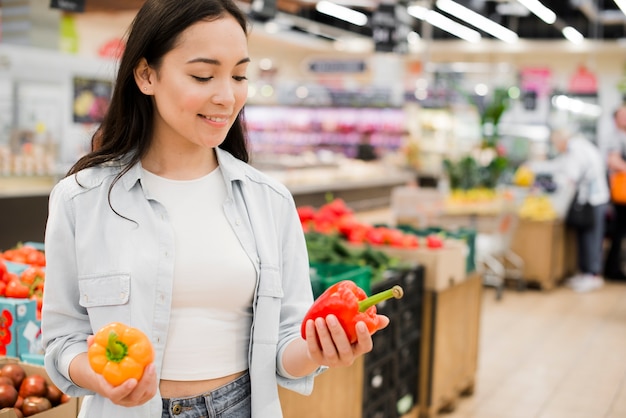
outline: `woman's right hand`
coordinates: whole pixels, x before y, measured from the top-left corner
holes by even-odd
[[[142,378],[138,381],[133,378],[127,380],[117,387],[110,384],[104,377],[93,370],[90,365],[87,353],[81,353],[70,363],[70,376],[73,382],[80,387],[91,390],[100,395],[109,399],[115,404],[127,407],[132,407],[141,405],[147,402],[156,395],[158,384],[155,367],[153,363],[149,364],[145,369]],[[87,341],[89,347],[93,342],[93,336],[89,336]]]
[[[142,377],[138,382],[135,378],[130,378],[120,385],[116,387],[110,384],[103,376],[93,372],[95,376],[98,389],[97,393],[109,399],[115,404],[127,407],[132,407],[141,405],[147,402],[155,396],[157,389],[157,378],[154,363],[150,363],[145,369]]]

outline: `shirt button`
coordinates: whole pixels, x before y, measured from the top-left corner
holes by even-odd
[[[120,295],[120,299],[124,299],[126,298],[126,294],[125,292],[121,292]]]
[[[236,219],[235,223],[237,226],[241,225],[241,219],[237,218],[239,219]]]

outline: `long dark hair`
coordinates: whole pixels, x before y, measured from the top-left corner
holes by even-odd
[[[114,181],[116,181],[145,155],[149,147],[153,132],[153,118],[155,110],[151,98],[141,93],[135,81],[134,69],[143,57],[152,68],[159,68],[165,54],[174,48],[181,33],[196,22],[216,20],[228,14],[232,15],[239,23],[247,35],[248,29],[246,16],[232,0],[147,0],[138,12],[129,28],[125,49],[121,58],[110,105],[101,124],[93,136],[91,142],[92,150],[77,161],[69,170],[68,175],[74,174],[83,169],[119,160],[124,156],[130,159],[124,161],[126,166]],[[220,147],[228,151],[238,159],[248,162],[249,158],[247,149],[246,132],[242,109]]]

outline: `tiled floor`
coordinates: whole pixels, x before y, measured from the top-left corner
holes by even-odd
[[[626,283],[608,282],[605,287],[592,293],[578,294],[565,287],[560,287],[548,292],[530,289],[523,292],[506,290],[502,299],[496,302],[494,290],[485,288],[480,337],[479,362],[474,395],[461,399],[454,412],[438,414],[440,418],[609,418],[626,417]]]

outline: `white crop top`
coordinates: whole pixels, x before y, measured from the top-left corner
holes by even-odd
[[[174,277],[171,318],[162,367],[162,379],[187,381],[217,378],[248,369],[248,352],[252,315],[251,308],[256,279],[254,266],[242,247],[224,214],[223,205],[226,198],[226,189],[221,171],[219,167],[207,175],[194,180],[182,181],[167,179],[143,170],[142,183],[149,196],[164,205],[175,234]]]

